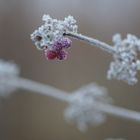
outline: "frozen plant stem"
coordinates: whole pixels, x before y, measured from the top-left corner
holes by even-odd
[[[140,113],[135,111],[132,111],[128,109],[126,109],[119,107],[107,104],[103,104],[101,103],[97,104],[99,103],[95,104],[98,105],[98,109],[107,114],[113,116],[126,119],[128,120],[132,120],[136,122],[139,122],[140,124]]]
[[[64,35],[72,37],[76,39],[81,40],[87,43],[89,43],[89,44],[101,49],[109,53],[114,54],[115,53],[115,49],[111,46],[105,43],[93,38],[85,36],[85,35],[80,34],[72,32],[68,32]]]
[[[71,96],[72,98],[73,94],[66,94],[69,92],[66,92],[51,86],[43,84],[30,80],[23,78],[15,78],[15,79],[9,82],[7,81],[3,81],[1,82],[6,82],[8,85],[17,87],[18,88],[30,91],[44,95],[51,97],[52,97],[61,101],[64,101],[68,103],[71,102]],[[140,113],[135,111],[133,111],[119,107],[109,104],[107,104],[95,101],[94,103],[97,108],[104,113],[109,115],[113,116],[130,120],[140,123]]]
[[[44,95],[55,98],[62,101],[68,102],[69,100],[69,95],[64,93],[67,93],[63,91],[49,85],[42,84],[38,82],[35,82],[35,81],[23,78],[15,78],[11,83],[11,80],[8,84],[6,80],[6,82],[9,86],[10,85],[17,87],[17,88],[33,92]]]

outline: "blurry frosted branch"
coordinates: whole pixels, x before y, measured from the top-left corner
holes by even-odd
[[[8,81],[4,80],[0,83],[5,84],[7,84],[8,87],[7,88],[10,86],[14,86],[12,87],[22,89],[29,91],[44,95],[52,97],[62,101],[66,101],[66,103],[68,99],[69,101],[69,97],[67,93],[66,95],[66,92],[63,91],[53,87],[49,85],[44,84],[27,79],[23,78],[18,77],[20,78],[16,78],[11,81]]]
[[[67,96],[68,96],[64,91],[60,90],[48,85],[44,85],[40,83],[30,80],[23,78],[22,79],[19,75],[20,71],[18,66],[14,63],[12,62],[8,62],[1,60],[0,61],[0,96],[6,97],[19,88],[20,89],[22,89],[38,93],[54,97],[55,98],[66,101],[68,99]]]
[[[42,19],[44,22],[44,24],[32,33],[31,36],[32,41],[34,42],[37,48],[37,49],[45,51],[45,55],[48,60],[51,60],[56,58],[60,60],[65,60],[67,57],[67,53],[65,50],[69,48],[71,46],[71,42],[69,38],[65,38],[67,35],[67,37],[71,37],[75,39],[81,40],[89,44],[101,49],[112,55],[114,60],[111,62],[110,67],[107,74],[107,78],[110,79],[115,79],[124,81],[131,85],[134,85],[138,81],[136,77],[137,71],[140,70],[140,61],[137,56],[138,56],[138,51],[140,51],[140,38],[139,40],[136,36],[129,34],[127,35],[126,39],[122,39],[120,34],[115,34],[117,35],[113,36],[113,41],[114,45],[109,45],[103,42],[93,38],[78,33],[78,25],[76,24],[76,20],[71,16],[65,17],[64,20],[60,20],[54,19],[48,15],[43,15]]]
[[[83,131],[87,129],[89,125],[93,125],[95,126],[103,123],[106,119],[106,115],[110,115],[116,117],[118,117],[130,120],[135,121],[140,123],[140,113],[112,105],[112,99],[108,96],[107,91],[105,88],[98,85],[94,83],[84,86],[77,90],[71,93],[69,93],[51,86],[43,84],[27,79],[19,77],[19,70],[16,64],[10,62],[6,62],[1,60],[0,63],[0,95],[2,96],[6,96],[10,94],[17,89],[22,89],[47,96],[52,97],[61,101],[63,101],[69,104],[68,108],[65,111],[65,117],[67,121],[76,123],[79,129]]]
[[[135,111],[133,111],[119,107],[112,105],[112,100],[107,93],[107,91],[104,87],[98,86],[98,85],[94,83],[95,84],[91,84],[84,86],[72,94],[71,95],[71,102],[69,103],[69,107],[66,109],[65,114],[66,119],[70,122],[75,122],[80,130],[85,131],[89,125],[93,125],[95,126],[105,122],[106,118],[106,115],[110,115],[115,117],[122,118],[126,120],[132,120],[140,123],[140,113]]]
[[[11,85],[12,81],[19,76],[20,72],[19,68],[15,63],[11,62],[7,62],[3,60],[0,59],[0,96],[5,96],[5,97],[12,93],[13,92],[17,89],[15,86]],[[8,86],[8,82],[10,83]]]

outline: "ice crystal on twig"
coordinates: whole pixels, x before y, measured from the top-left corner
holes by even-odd
[[[8,96],[10,93],[15,91],[16,89],[17,88],[11,85],[8,85],[8,83],[12,82],[12,80],[16,78],[17,76],[18,78],[19,72],[20,72],[18,67],[15,63],[11,62],[7,62],[2,60],[0,60],[0,96]]]
[[[63,36],[69,31],[70,33],[70,31],[75,33],[77,32],[77,28],[76,21],[72,16],[67,16],[69,17],[64,18],[64,20],[59,20],[51,18],[49,15],[44,15],[42,18],[42,19],[45,23],[31,34],[31,38],[35,44],[38,49],[45,49],[50,50],[56,53],[56,57],[53,57],[53,59],[57,57],[58,59],[63,60],[63,57],[60,56],[61,52],[59,52],[63,49],[66,49],[70,47],[71,45],[71,40]],[[47,55],[48,60],[50,57],[48,56]],[[65,56],[64,58],[66,58]],[[52,57],[51,58],[52,60]]]
[[[126,39],[122,40],[121,37],[121,35],[117,34],[113,37],[114,47],[116,51],[113,55],[114,60],[110,65],[110,69],[108,71],[108,76],[107,74],[108,79],[115,79],[122,80],[126,82],[131,85],[135,84],[138,81],[136,77],[137,71],[140,70],[140,59],[139,61],[137,51],[140,51],[140,41],[136,36],[129,34],[128,34]]]
[[[102,123],[106,120],[106,115],[98,109],[96,102],[106,103],[110,103],[112,98],[108,97],[106,89],[103,87],[101,87],[96,84],[90,84],[86,86],[84,86],[71,95],[71,101],[68,108],[65,111],[65,117],[68,122],[72,122],[76,123],[76,124],[81,131],[83,131],[87,130],[89,124],[90,125],[94,125],[94,126],[98,125]]]

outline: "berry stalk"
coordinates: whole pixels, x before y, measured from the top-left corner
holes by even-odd
[[[83,41],[90,44],[91,45],[92,45],[101,49],[109,53],[114,54],[116,52],[114,48],[111,46],[105,43],[93,38],[85,36],[85,35],[80,34],[72,32],[68,32],[64,35],[69,36],[76,39]]]

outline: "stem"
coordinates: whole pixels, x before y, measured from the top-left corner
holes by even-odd
[[[140,124],[140,113],[135,111],[132,111],[128,109],[126,109],[119,107],[113,105],[107,104],[98,103],[98,109],[107,114],[113,116],[125,119],[132,120],[136,122],[139,122]]]
[[[105,43],[93,38],[85,36],[85,35],[80,34],[71,32],[67,32],[65,35],[72,37],[76,39],[81,40],[90,44],[91,45],[96,46],[96,47],[106,51],[107,52],[112,54],[115,53],[115,49],[111,46]]]
[[[18,78],[14,80],[13,80],[8,83],[9,84],[18,88],[23,89],[29,91],[35,92],[36,93],[45,95],[51,97],[55,98],[62,101],[68,102],[69,100],[69,94],[66,94],[66,92],[58,89],[49,85],[47,85],[37,82],[23,78]]]
[[[3,79],[2,83],[5,83],[11,86],[14,86],[18,88],[30,91],[41,94],[58,99],[61,101],[65,101],[65,102],[69,103],[71,102],[71,98],[72,96],[73,98],[74,94],[68,94],[68,92],[66,92],[51,86],[43,84],[30,80],[23,78],[15,78],[17,79],[6,81],[8,80],[4,81]],[[110,104],[107,104],[99,102],[95,102],[95,107],[96,105],[98,109],[106,114],[121,118],[122,118],[135,121],[140,123],[140,113],[135,111],[130,111],[132,110],[122,108],[120,107],[114,106]]]

